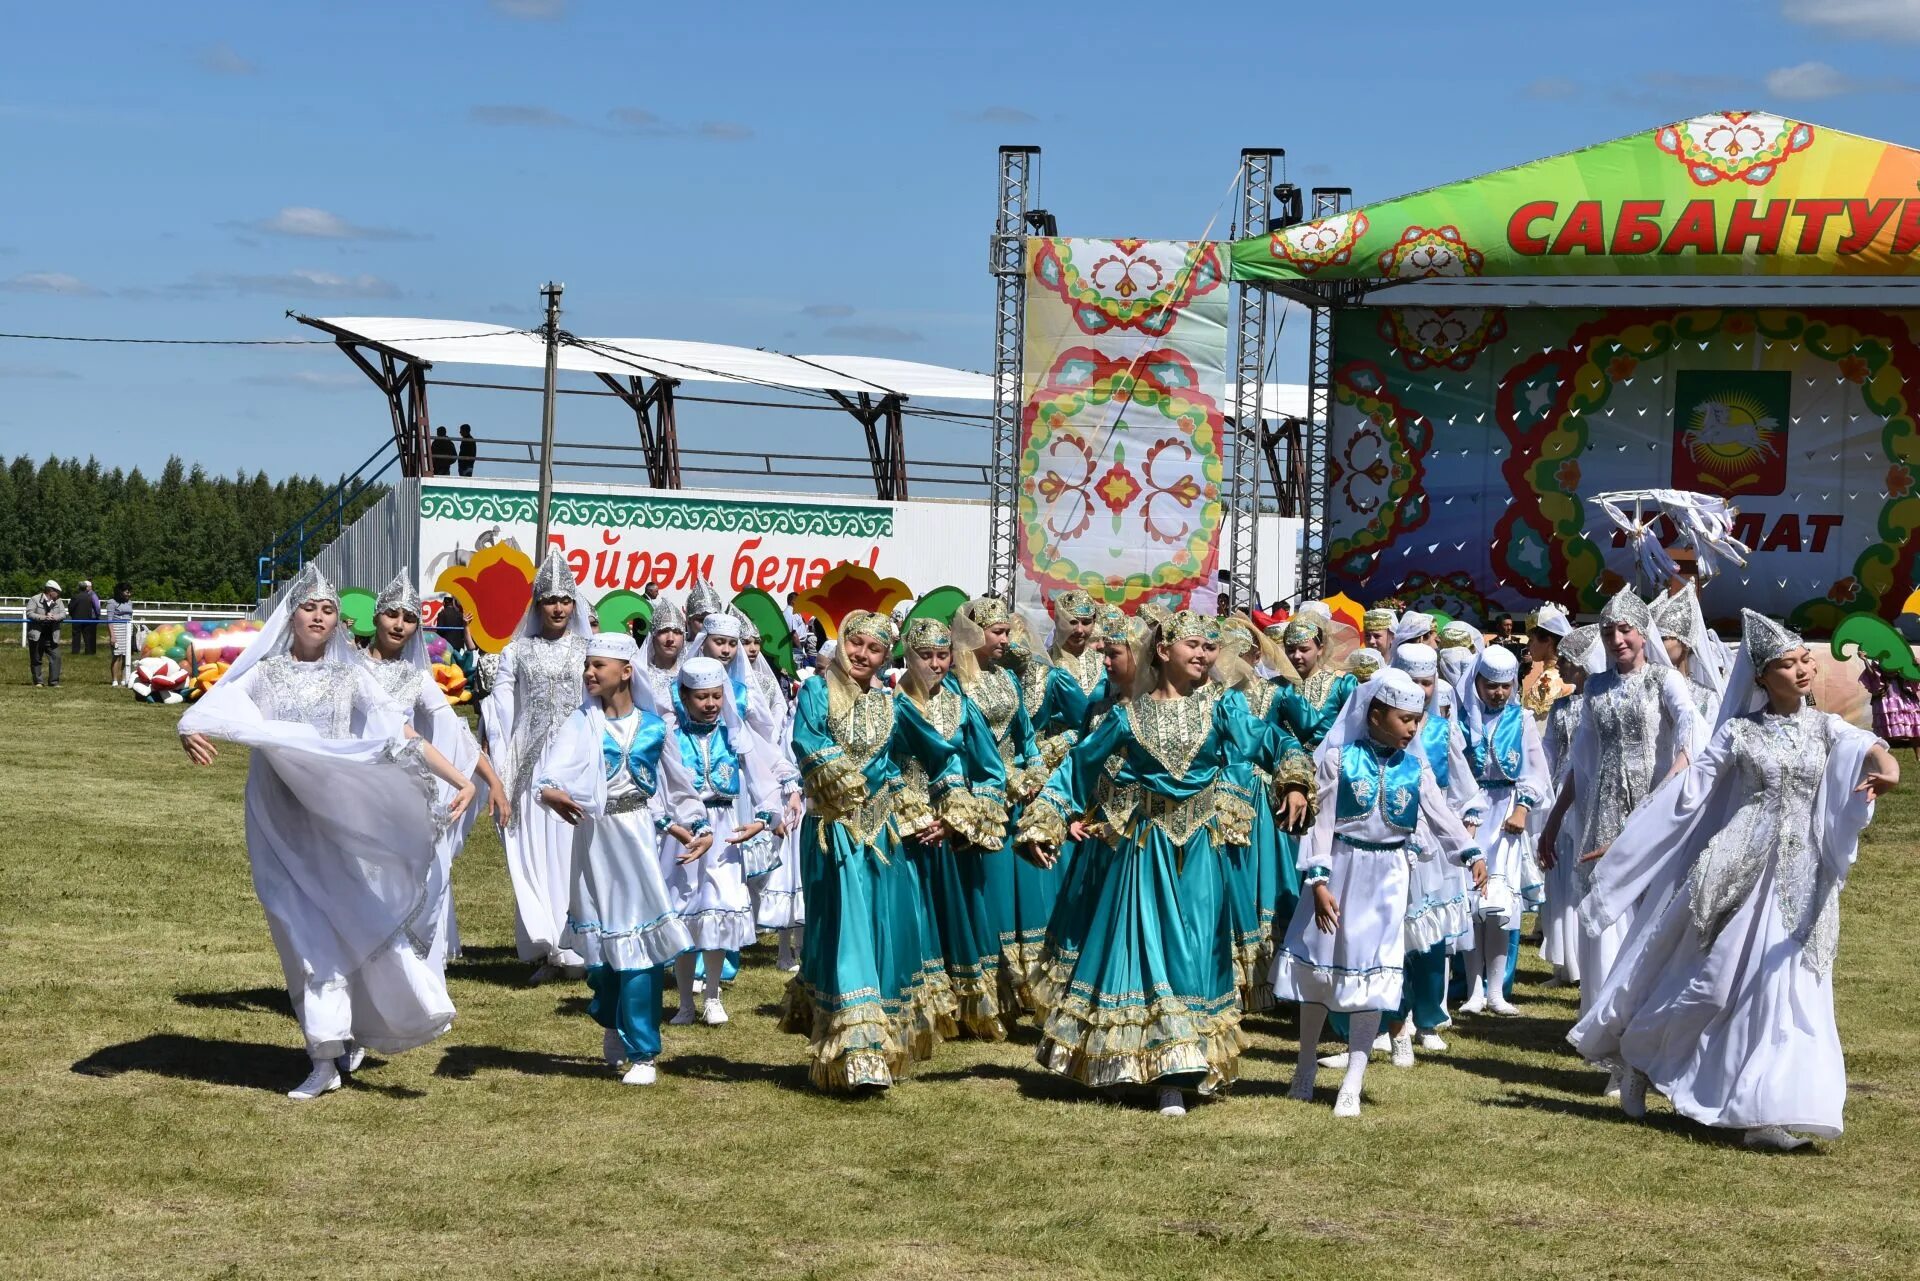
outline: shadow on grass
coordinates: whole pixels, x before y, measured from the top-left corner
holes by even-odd
[[[979,1080],[1013,1082],[1018,1093],[1024,1098],[1034,1101],[1112,1105],[1123,1100],[1125,1096],[1109,1096],[1106,1092],[1092,1090],[1075,1082],[1034,1067],[989,1063],[980,1063],[938,1072],[915,1072],[911,1079],[924,1082]]]
[[[1487,1100],[1483,1106],[1492,1108],[1541,1111],[1597,1122],[1649,1130],[1691,1141],[1741,1147],[1745,1131],[1698,1125],[1670,1111],[1651,1111],[1641,1120],[1626,1117],[1616,1101],[1602,1098],[1566,1099],[1516,1090],[1498,1099]],[[1814,1152],[1815,1148],[1807,1147],[1785,1155],[1795,1155]],[[1655,1097],[1650,1093],[1650,1104]]]
[[[141,1039],[101,1048],[71,1066],[73,1073],[100,1078],[111,1078],[135,1072],[209,1084],[261,1090],[279,1095],[301,1081],[312,1067],[305,1050],[279,1045],[156,1033]],[[355,1073],[346,1086],[394,1098],[419,1098],[422,1091],[367,1082]],[[384,1061],[370,1057],[362,1066],[361,1073],[380,1067]]]
[[[608,1069],[600,1059],[556,1055],[543,1052],[482,1045],[461,1045],[448,1048],[433,1071],[436,1076],[456,1080],[471,1080],[485,1072],[507,1072],[529,1076],[562,1076],[599,1079],[606,1078]]]
[[[194,1008],[244,1013],[266,1013],[293,1018],[291,1006],[286,989],[278,987],[256,987],[226,991],[175,993],[175,1003]]]
[[[735,1059],[709,1054],[674,1054],[670,1046],[661,1066],[666,1074],[691,1080],[729,1083],[742,1082],[767,1083],[781,1089],[804,1094],[818,1093],[810,1086],[808,1065],[803,1062],[771,1063]]]
[[[489,984],[511,988],[525,988],[535,967],[517,956],[516,948],[508,946],[481,947],[470,946],[463,948],[462,956],[447,966],[448,978]]]

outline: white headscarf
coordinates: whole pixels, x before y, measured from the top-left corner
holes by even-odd
[[[1689,676],[1698,684],[1718,695],[1725,695],[1728,680],[1727,663],[1720,644],[1707,627],[1695,592],[1688,586],[1676,594],[1656,601],[1650,611],[1653,620],[1662,635],[1678,638],[1689,650]]]
[[[1371,737],[1368,721],[1372,706],[1376,700],[1407,711],[1424,711],[1428,704],[1428,695],[1403,671],[1389,667],[1359,686],[1346,702],[1339,717],[1314,755],[1317,762],[1336,757],[1347,744],[1366,740]]]

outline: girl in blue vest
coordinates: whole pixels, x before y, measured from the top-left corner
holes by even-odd
[[[603,1054],[610,1067],[630,1063],[622,1079],[628,1085],[653,1085],[659,1051],[664,968],[694,945],[661,872],[659,833],[666,830],[685,849],[704,852],[713,836],[688,771],[669,746],[671,731],[654,706],[651,685],[634,679],[639,649],[625,634],[599,634],[588,642],[585,679],[587,698],[562,727],[536,784],[539,803],[573,830],[572,867],[564,944],[585,958],[591,1016],[604,1027]]]
[[[1553,799],[1551,778],[1535,719],[1516,696],[1517,661],[1511,651],[1492,644],[1481,652],[1473,679],[1458,692],[1469,762],[1487,799],[1483,833],[1488,873],[1475,908],[1480,969],[1461,1013],[1518,1014],[1506,995],[1510,951],[1525,912],[1540,907],[1542,878],[1534,861],[1535,839]]]
[[[1317,818],[1298,855],[1306,887],[1276,955],[1272,979],[1276,997],[1301,1004],[1299,1057],[1288,1097],[1308,1102],[1314,1090],[1318,1042],[1329,1010],[1351,1015],[1346,1070],[1334,1107],[1336,1117],[1359,1116],[1367,1054],[1384,1011],[1397,1009],[1402,999],[1406,917],[1410,888],[1409,858],[1449,858],[1474,868],[1475,882],[1484,880],[1481,856],[1421,751],[1412,750],[1428,697],[1405,672],[1388,669],[1359,687],[1316,756]]]

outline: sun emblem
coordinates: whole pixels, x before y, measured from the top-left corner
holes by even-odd
[[[1707,187],[1723,181],[1742,181],[1755,186],[1766,184],[1789,155],[1806,150],[1813,143],[1814,131],[1810,125],[1762,112],[1722,112],[1697,117],[1661,128],[1653,135],[1657,147],[1681,160],[1694,184]]]
[[[1699,402],[1684,427],[1680,443],[1704,481],[1728,492],[1738,491],[1781,456],[1782,425],[1759,398],[1736,390]]]

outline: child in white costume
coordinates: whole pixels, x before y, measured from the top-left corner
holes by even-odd
[[[194,764],[212,765],[217,737],[252,748],[245,797],[249,865],[313,1065],[309,1075],[288,1097],[305,1101],[337,1089],[367,1048],[392,1053],[430,1042],[450,1027],[454,1013],[441,968],[430,960],[444,912],[445,885],[436,851],[438,831],[459,820],[475,798],[475,784],[407,724],[406,713],[386,695],[340,625],[339,595],[310,562],[295,578],[259,635],[227,673],[179,722],[183,747]],[[433,778],[453,789],[450,803],[437,807]]]
[[[520,635],[502,653],[494,688],[482,707],[488,743],[514,811],[514,821],[501,833],[515,902],[515,938],[518,957],[535,965],[530,982],[537,984],[567,973],[580,974],[583,958],[563,945],[574,836],[571,827],[546,808],[531,804],[533,784],[563,723],[580,706],[585,655],[590,632],[586,610],[579,603],[576,581],[559,549],[551,547],[538,572]]]
[[[688,658],[680,667],[678,720],[666,750],[679,754],[703,803],[713,840],[703,851],[674,838],[663,843],[662,864],[669,890],[703,960],[705,984],[704,1021],[715,1026],[729,1020],[720,998],[724,953],[750,945],[756,937],[752,906],[746,885],[743,847],[777,825],[779,802],[763,752],[739,716],[728,671],[714,658]],[[694,1021],[694,954],[686,953],[675,964],[681,1003],[672,1022],[680,1026]]]
[[[758,732],[777,755],[776,776],[780,783],[786,831],[780,843],[778,864],[760,885],[756,901],[756,923],[760,929],[777,931],[776,969],[789,973],[797,970],[804,933],[805,913],[799,834],[805,811],[800,773],[791,746],[793,710],[773,668],[762,653],[763,638],[754,622],[734,605],[728,611],[742,621],[741,647],[750,675],[750,723],[759,715],[772,730],[770,737],[765,727]]]
[[[1363,684],[1348,701],[1337,724],[1316,753],[1317,817],[1298,854],[1305,887],[1275,958],[1272,981],[1277,999],[1301,1003],[1299,1057],[1288,1097],[1303,1101],[1312,1098],[1318,1039],[1329,1009],[1350,1014],[1348,1064],[1334,1108],[1336,1117],[1358,1116],[1368,1051],[1385,1010],[1397,1009],[1402,997],[1406,915],[1410,888],[1409,858],[1449,857],[1472,867],[1476,886],[1484,884],[1481,856],[1421,752],[1411,749],[1429,698],[1405,672],[1388,669]]]
[[[456,824],[449,825],[436,841],[442,876],[448,886],[443,923],[435,938],[433,959],[440,964],[461,954],[451,886],[451,867],[483,805],[503,830],[511,816],[510,802],[490,761],[464,722],[448,702],[432,673],[421,616],[421,600],[404,568],[375,598],[375,635],[365,654],[382,689],[409,715],[413,729],[485,790]],[[451,801],[451,788],[440,784],[440,803]]]
[[[538,782],[540,803],[575,828],[566,943],[583,956],[592,997],[588,1011],[604,1027],[603,1054],[610,1067],[630,1062],[623,1083],[649,1086],[656,1078],[664,969],[694,945],[662,873],[659,833],[665,829],[690,850],[702,851],[711,840],[705,812],[673,743],[671,730],[653,705],[651,685],[637,677],[638,649],[627,635],[597,635],[589,642],[585,681],[587,697],[562,728]]]
[[[1534,859],[1535,835],[1554,794],[1535,719],[1517,697],[1518,662],[1512,652],[1500,646],[1487,646],[1480,654],[1473,677],[1458,692],[1468,757],[1486,801],[1482,838],[1487,866],[1486,882],[1475,903],[1479,973],[1460,1012],[1473,1015],[1488,1010],[1505,1016],[1519,1013],[1505,995],[1510,946],[1526,911],[1539,905],[1542,879]]]
[[[1782,1150],[1841,1133],[1846,1074],[1834,1016],[1831,971],[1838,940],[1838,900],[1877,797],[1898,784],[1900,771],[1883,741],[1807,704],[1817,667],[1805,641],[1760,615],[1744,610],[1742,650],[1729,679],[1716,732],[1685,772],[1642,804],[1600,856],[1581,916],[1588,931],[1602,929],[1642,903],[1642,922],[1568,1039],[1591,1061],[1628,1067],[1620,1102],[1629,1116],[1642,1116],[1650,1084],[1670,1098],[1676,1111],[1704,1125],[1743,1129],[1748,1146]]]

